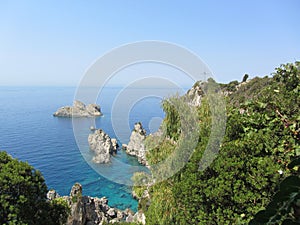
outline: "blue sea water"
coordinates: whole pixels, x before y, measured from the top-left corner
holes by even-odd
[[[137,201],[132,198],[131,193],[131,187],[123,184],[120,184],[106,178],[94,170],[91,166],[91,162],[86,162],[93,154],[86,149],[82,150],[78,146],[74,136],[72,118],[61,118],[53,117],[52,114],[60,107],[72,104],[76,90],[74,87],[0,87],[0,150],[4,150],[13,156],[32,165],[37,169],[41,171],[46,181],[48,188],[53,188],[61,195],[68,195],[72,186],[76,182],[82,183],[84,195],[101,197],[106,195],[110,205],[121,209],[130,208],[135,211],[137,210]],[[111,87],[109,88],[104,88],[97,101],[101,106],[104,115],[95,119],[85,118],[79,118],[74,121],[85,127],[85,138],[90,131],[88,125],[95,121],[96,128],[101,128],[112,137],[117,137],[120,145],[129,141],[130,130],[126,127],[127,131],[122,133],[122,127],[113,127],[111,115],[114,101],[121,89]],[[128,113],[126,107],[117,107],[118,115],[116,119],[128,121],[128,126],[131,130],[135,122],[141,121],[148,133],[157,129],[158,125],[154,123],[152,119],[163,118],[164,114],[160,107],[161,99],[154,96],[150,96],[135,103]],[[136,158],[126,155],[121,149],[114,158],[123,162],[127,165],[139,166]],[[123,168],[113,163],[108,166],[109,171],[114,174],[122,176]],[[122,138],[118,138],[115,131],[121,128]],[[175,90],[169,90],[169,94],[177,92]],[[86,139],[85,146],[88,146]],[[89,156],[84,157],[85,154]]]

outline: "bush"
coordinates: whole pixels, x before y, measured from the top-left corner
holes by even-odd
[[[198,144],[191,158],[181,171],[169,179],[154,185],[150,188],[151,204],[146,212],[147,224],[247,224],[259,210],[267,206],[274,193],[278,191],[278,183],[292,173],[287,166],[296,156],[300,155],[300,97],[299,93],[300,87],[299,63],[291,64],[283,65],[277,69],[273,78],[255,78],[242,85],[228,97],[226,133],[222,141],[219,154],[210,166],[203,171],[199,170],[199,164],[210,138],[211,112],[205,97],[203,97],[201,106],[198,110],[200,131]],[[178,118],[171,107],[163,107],[169,117],[163,121],[168,129],[170,136],[180,137],[177,132]],[[168,145],[162,144],[153,151],[160,161],[167,157],[165,153],[170,151]],[[149,156],[150,161],[154,161],[153,156]],[[227,87],[233,87],[232,83]],[[173,123],[177,127],[172,127]]]
[[[32,225],[45,224],[45,220],[50,225],[66,223],[68,209],[66,205],[58,200],[53,202],[48,202],[46,198],[47,191],[47,187],[44,179],[40,172],[32,167],[28,163],[19,161],[14,159],[5,152],[0,152],[0,224],[23,224]]]

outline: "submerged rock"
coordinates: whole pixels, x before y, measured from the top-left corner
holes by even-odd
[[[73,106],[65,106],[58,109],[53,115],[53,116],[60,117],[91,117],[100,116],[102,115],[100,106],[96,104],[90,104],[86,106],[85,104],[77,100],[75,100],[73,104]]]
[[[137,123],[136,123],[130,137],[130,140],[127,146],[125,145],[121,146],[125,149],[126,149],[126,153],[130,155],[135,156],[137,157],[139,162],[144,165],[147,165],[146,156],[146,151],[145,147],[144,142],[146,138],[146,132],[141,123],[139,122]]]
[[[108,134],[105,133],[102,129],[98,129],[93,133],[88,136],[88,142],[91,150],[94,151],[95,155],[92,160],[96,163],[108,163],[110,162],[110,158],[112,154],[116,153],[118,147],[117,140],[115,139],[111,139]]]

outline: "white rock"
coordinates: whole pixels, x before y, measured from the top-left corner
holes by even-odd
[[[95,155],[92,160],[96,163],[109,163],[110,161],[111,154],[115,151],[115,149],[111,140],[111,139],[103,130],[99,129],[94,131],[94,133],[89,135],[88,138],[88,142],[91,150],[94,151]]]

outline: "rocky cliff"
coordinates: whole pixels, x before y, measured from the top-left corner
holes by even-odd
[[[82,187],[79,183],[75,183],[70,191],[70,195],[61,197],[67,202],[70,209],[70,213],[67,221],[67,225],[94,225],[112,223],[129,221],[127,222],[142,222],[143,216],[138,213],[134,214],[130,209],[122,210],[108,206],[108,199],[105,197],[100,198],[87,196],[82,196]],[[58,197],[58,194],[54,190],[50,190],[47,195],[50,201]]]
[[[187,91],[186,96],[187,96],[189,100],[189,104],[197,107],[201,105],[201,100],[204,94],[204,92],[201,86],[201,84],[200,82],[196,82],[193,86],[192,88]]]
[[[147,165],[146,156],[146,151],[144,143],[146,136],[146,132],[141,123],[139,122],[134,125],[134,128],[131,134],[129,143],[127,144],[129,145],[122,145],[123,149],[126,149],[126,153],[130,155],[135,156],[137,157],[139,162],[144,165]]]
[[[111,155],[116,153],[118,147],[117,140],[109,137],[109,135],[105,133],[102,129],[98,129],[88,136],[88,142],[91,150],[94,151],[95,155],[92,160],[96,163],[109,163]]]
[[[73,106],[67,106],[59,108],[53,115],[53,116],[60,117],[91,117],[100,116],[102,115],[100,106],[96,104],[90,104],[86,106],[85,104],[79,101],[75,100],[73,104]]]

